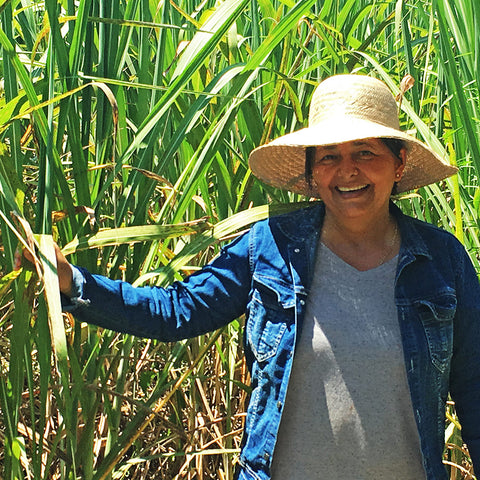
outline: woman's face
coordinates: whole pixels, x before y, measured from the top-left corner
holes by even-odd
[[[365,140],[348,142],[336,145],[325,146],[316,148],[315,159],[312,169],[312,176],[320,197],[324,201],[327,212],[342,221],[374,218],[375,215],[384,215],[388,213],[389,200],[394,183],[401,179],[405,163],[405,149],[401,150],[401,159],[395,156],[387,146],[379,139],[363,139]]]

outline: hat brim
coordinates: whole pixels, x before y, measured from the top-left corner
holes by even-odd
[[[358,118],[347,118],[343,117],[314,125],[280,137],[265,145],[259,147],[252,151],[249,158],[249,164],[253,174],[266,183],[275,187],[312,197],[318,197],[318,192],[310,187],[305,176],[306,147],[332,145],[369,138],[396,138],[404,141],[407,149],[407,157],[403,177],[397,185],[397,192],[401,193],[440,181],[456,173],[458,169],[450,164],[426,145],[412,136],[399,130]]]

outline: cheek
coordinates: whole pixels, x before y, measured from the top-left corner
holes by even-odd
[[[325,172],[319,172],[317,168],[312,174],[314,185],[319,193],[323,192],[328,189],[329,183],[329,181],[324,173]]]
[[[379,164],[375,165],[369,165],[368,168],[363,169],[363,172],[368,179],[377,184],[383,184],[388,185],[389,183],[393,183],[397,180],[396,175],[398,171],[397,166],[392,164],[387,165],[383,164]]]
[[[318,165],[313,168],[312,172],[312,176],[318,185],[323,184],[321,185],[325,185],[328,184],[331,180],[333,175],[329,168],[326,166],[320,166]]]

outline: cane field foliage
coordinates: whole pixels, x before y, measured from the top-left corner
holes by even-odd
[[[233,480],[249,392],[248,374],[242,352],[242,318],[211,334],[173,344],[137,338],[82,324],[61,311],[53,249],[55,240],[72,261],[95,272],[143,285],[166,285],[196,270],[217,254],[220,247],[263,217],[290,209],[309,199],[269,187],[254,179],[248,167],[248,153],[258,145],[307,125],[309,100],[318,81],[334,73],[357,72],[382,78],[398,95],[402,127],[422,139],[460,168],[458,176],[397,198],[403,211],[452,231],[464,243],[479,273],[480,145],[479,141],[480,1],[459,0],[0,0],[0,228],[1,232],[0,277],[0,466],[2,479],[210,479]],[[444,459],[452,479],[474,479],[467,450],[462,443],[453,403],[449,402]],[[36,252],[36,266],[25,265],[19,252],[26,247]],[[411,89],[399,89],[403,78],[414,79]]]

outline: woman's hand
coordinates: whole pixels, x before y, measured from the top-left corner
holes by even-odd
[[[61,251],[58,245],[55,243],[54,245],[55,249],[57,264],[57,271],[59,282],[60,291],[65,295],[70,296],[71,294],[73,277],[71,265]]]
[[[68,261],[61,251],[58,245],[54,243],[57,265],[57,272],[59,283],[59,287],[61,292],[69,297],[71,295],[72,283],[73,279],[72,268]],[[23,254],[24,256],[29,262],[34,263],[34,259],[30,252],[26,249],[24,249]]]

